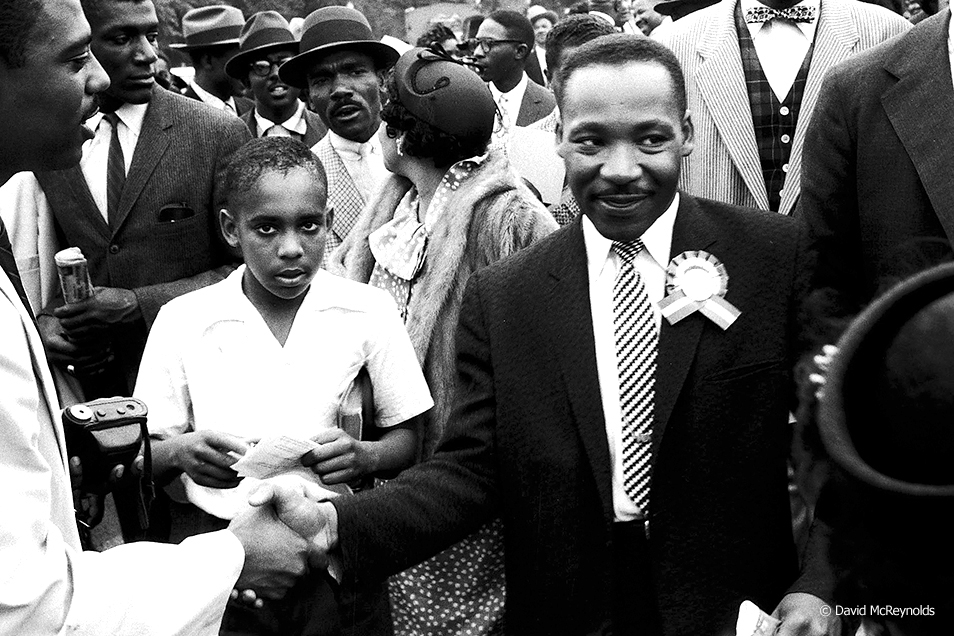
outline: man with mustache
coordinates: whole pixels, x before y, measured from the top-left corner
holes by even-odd
[[[334,219],[325,246],[325,255],[332,253],[349,233],[363,208],[379,184],[388,176],[377,134],[382,124],[380,117],[382,90],[385,73],[398,59],[397,51],[373,38],[369,23],[364,15],[352,8],[333,6],[318,9],[307,16],[303,23],[299,54],[282,64],[278,76],[290,86],[308,90],[312,106],[328,129],[328,134],[312,148],[325,167],[328,181],[328,206],[334,210]]]
[[[187,540],[179,545],[136,543],[101,552],[82,552],[73,509],[64,436],[57,397],[4,226],[0,223],[0,418],[0,499],[5,503],[0,532],[0,635],[50,636],[67,633],[76,635],[153,636],[176,634],[214,636],[233,585],[247,586],[263,577],[294,577],[304,571],[305,541],[278,522],[272,510],[246,511],[225,530]],[[78,0],[21,0],[0,3],[0,185],[20,171],[66,169],[80,161],[84,139],[82,124],[95,110],[94,96],[108,87],[107,73],[90,51],[91,32]],[[280,515],[286,519],[297,498],[287,491]]]
[[[110,87],[99,96],[102,113],[89,121],[97,136],[85,146],[81,164],[65,170],[35,173],[54,219],[61,247],[78,246],[86,257],[96,294],[89,300],[67,306],[56,300],[39,313],[38,322],[48,356],[54,364],[88,378],[85,371],[109,355],[115,356],[110,393],[131,394],[147,333],[161,305],[172,298],[219,280],[234,259],[221,240],[215,213],[224,205],[221,181],[229,156],[250,137],[247,127],[237,118],[160,88],[154,80],[158,21],[153,0],[83,0],[82,4],[92,29],[91,49],[110,77]],[[92,393],[87,382],[86,399],[103,396]]]
[[[319,142],[327,132],[327,128],[318,116],[306,109],[299,97],[301,91],[288,85],[279,78],[278,69],[282,63],[298,54],[298,43],[286,20],[277,11],[263,11],[253,15],[245,24],[240,35],[239,52],[229,60],[225,67],[226,72],[249,88],[254,98],[255,107],[241,116],[254,137],[273,136],[289,136],[301,140],[310,148]]]

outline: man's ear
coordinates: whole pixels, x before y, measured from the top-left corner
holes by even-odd
[[[219,221],[223,236],[228,244],[233,248],[240,248],[240,243],[238,233],[237,221],[232,214],[226,208],[222,208],[219,212]]]
[[[691,117],[691,113],[688,109],[684,116],[682,124],[682,130],[684,139],[682,149],[682,156],[689,156],[694,148],[694,126]]]
[[[520,42],[515,48],[515,58],[522,61],[526,59],[529,53],[530,49],[526,44]]]

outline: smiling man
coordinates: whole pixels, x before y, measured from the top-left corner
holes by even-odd
[[[241,117],[254,137],[273,136],[284,136],[293,137],[312,147],[322,139],[327,129],[319,117],[306,109],[299,97],[302,90],[287,85],[279,76],[278,70],[281,65],[299,52],[298,42],[285,19],[277,11],[262,11],[251,16],[244,26],[240,35],[239,52],[225,65],[225,71],[232,77],[239,80],[250,89],[256,106]]]
[[[788,414],[798,305],[807,284],[803,232],[795,220],[696,198],[677,191],[682,159],[693,151],[694,134],[679,64],[667,48],[640,35],[607,35],[580,46],[565,62],[554,84],[562,118],[558,148],[583,215],[544,241],[472,275],[464,296],[457,341],[458,388],[454,412],[437,454],[390,481],[387,488],[316,505],[313,513],[326,521],[330,545],[339,547],[347,568],[375,577],[403,569],[458,540],[497,513],[504,519],[507,587],[506,628],[512,634],[636,634],[676,636],[731,633],[741,601],[750,599],[769,611],[778,606],[785,635],[825,633],[819,595],[825,595],[821,546],[814,544],[801,579],[790,524],[786,472]]]
[[[312,148],[323,164],[327,173],[329,205],[334,211],[334,220],[325,245],[325,255],[332,253],[349,233],[363,208],[377,187],[389,174],[385,167],[377,133],[382,123],[380,117],[383,81],[386,72],[398,59],[397,51],[373,38],[369,23],[364,15],[352,8],[333,6],[318,9],[305,18],[300,43],[300,53],[283,64],[279,72],[280,79],[294,87],[308,90],[312,106],[329,130],[328,134]]]
[[[242,121],[160,88],[154,80],[158,21],[152,0],[84,0],[83,7],[92,29],[91,49],[110,77],[110,87],[99,96],[102,113],[88,121],[96,136],[84,147],[81,165],[66,170],[35,173],[42,190],[36,215],[48,204],[62,247],[78,246],[88,260],[93,283],[98,288],[93,299],[68,306],[56,298],[37,318],[50,360],[85,381],[86,398],[100,397],[89,380],[96,362],[113,355],[116,362],[108,372],[116,375],[107,384],[112,391],[130,395],[148,330],[161,305],[169,299],[218,280],[211,270],[227,267],[232,258],[220,239],[215,214],[224,202],[219,182],[230,154],[251,137]]]

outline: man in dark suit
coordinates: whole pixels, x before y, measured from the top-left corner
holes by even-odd
[[[477,33],[474,54],[474,65],[479,75],[488,82],[503,119],[502,133],[505,137],[514,126],[527,126],[549,114],[555,105],[555,101],[551,93],[537,83],[530,81],[525,71],[526,59],[533,54],[534,40],[533,28],[525,15],[509,10],[499,10],[490,14],[481,24]]]
[[[256,105],[241,117],[254,137],[271,136],[291,136],[311,147],[318,143],[325,135],[327,128],[318,116],[305,108],[304,104],[299,98],[301,90],[288,85],[279,77],[278,68],[285,62],[299,53],[299,44],[285,19],[277,11],[264,11],[255,14],[247,21],[241,33],[238,53],[231,58],[224,68],[226,72],[249,88]]]
[[[950,241],[954,234],[954,163],[954,126],[950,114],[954,109],[949,44],[950,11],[945,10],[915,26],[911,31],[842,63],[827,75],[806,137],[801,199],[798,212],[809,225],[813,246],[819,253],[818,270],[813,287],[834,290],[834,304],[824,310],[831,315],[854,314],[879,291],[918,266],[951,259]]]
[[[313,506],[315,545],[340,547],[345,567],[371,577],[400,570],[444,548],[498,513],[505,521],[508,633],[519,634],[719,634],[731,632],[741,600],[750,599],[769,610],[777,604],[784,634],[825,633],[827,623],[818,594],[825,593],[814,558],[800,580],[790,524],[786,483],[787,425],[798,303],[805,288],[804,237],[796,220],[691,197],[676,191],[681,161],[692,149],[692,132],[679,65],[669,50],[643,36],[605,35],[582,46],[568,58],[555,83],[562,117],[559,150],[584,216],[544,241],[473,275],[465,293],[458,334],[458,383],[454,415],[438,453],[377,490]]]
[[[225,69],[226,64],[238,51],[239,35],[245,23],[244,14],[237,8],[226,5],[212,5],[189,10],[182,18],[183,43],[174,43],[169,46],[189,54],[196,72],[194,78],[182,92],[185,96],[240,117],[253,108],[253,101],[240,95],[241,83],[230,78]]]
[[[102,115],[87,122],[96,129],[96,137],[85,147],[82,165],[68,170],[35,174],[52,209],[61,246],[78,246],[87,258],[93,283],[99,288],[92,300],[45,310],[37,319],[51,361],[79,373],[88,363],[101,360],[110,350],[116,356],[119,390],[132,388],[147,332],[161,305],[171,298],[214,282],[214,270],[228,267],[233,259],[221,241],[215,213],[225,205],[221,179],[230,154],[251,137],[241,121],[158,87],[153,79],[158,22],[152,0],[85,0],[84,7],[93,32],[91,48],[112,81],[100,100]]]

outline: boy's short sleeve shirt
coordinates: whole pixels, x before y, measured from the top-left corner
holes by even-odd
[[[146,345],[135,393],[149,405],[150,433],[161,438],[196,430],[212,429],[252,440],[279,434],[307,440],[322,429],[335,427],[338,404],[361,368],[367,366],[374,391],[377,426],[395,426],[429,409],[433,403],[413,348],[389,296],[385,292],[319,270],[298,312],[284,347],[276,339],[261,316],[242,291],[243,265],[222,282],[175,299],[160,311]],[[189,500],[217,517],[230,518],[245,505],[245,495],[255,480],[245,479],[238,488],[224,490],[199,487],[183,474]]]

